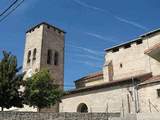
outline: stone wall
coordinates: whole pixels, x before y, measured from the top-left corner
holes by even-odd
[[[160,120],[160,116],[159,112],[155,113],[143,113],[137,114],[136,118],[137,116],[137,120]]]
[[[31,30],[31,31],[26,33],[26,38],[24,54],[23,71],[27,73],[26,74],[25,78],[28,77],[30,77],[30,74],[33,74],[41,69],[46,68],[50,70],[51,75],[54,79],[55,84],[60,84],[61,86],[61,88],[63,88],[64,66],[64,38],[65,34],[57,29],[52,27],[51,25],[43,24],[43,23],[39,25]],[[51,54],[50,59],[51,59],[51,63],[48,64],[47,61],[48,54],[48,50],[51,50]],[[27,62],[28,54],[29,51],[31,51],[30,62]],[[55,54],[56,53],[57,53],[57,57],[58,61],[57,60],[57,65],[54,64]],[[33,59],[34,48],[36,51],[35,59]]]
[[[0,112],[0,120],[120,120],[120,115],[118,114],[112,114],[110,113],[111,114],[101,113],[87,113],[89,114],[81,113],[44,113],[28,112]]]
[[[47,28],[49,27],[47,25],[43,25],[43,34],[42,39],[43,39],[42,43],[43,42],[41,50],[42,52],[41,56],[40,69],[46,68],[49,69],[51,75],[54,79],[54,83],[57,84],[59,84],[63,89],[64,79],[64,37],[65,37],[64,33],[61,32],[51,27]],[[52,52],[52,56],[51,57],[52,59],[50,64],[47,64],[48,49],[49,50],[53,51]],[[55,53],[59,54],[57,56],[58,58],[57,65],[54,64],[55,54]]]
[[[132,87],[129,85],[120,85],[122,86],[116,85],[118,86],[113,86],[106,88],[90,91],[83,92],[70,95],[66,96],[63,98],[61,103],[60,104],[60,112],[77,112],[77,108],[78,108],[80,104],[85,103],[88,108],[88,112],[106,112],[107,109],[109,113],[110,112],[113,113],[117,113],[117,112],[126,114],[127,113],[135,113],[134,106],[134,100],[133,102],[132,97],[130,94],[128,90],[128,89]]]
[[[30,74],[35,73],[36,70],[39,70],[40,66],[41,52],[42,40],[43,26],[39,26],[39,28],[35,28],[34,31],[30,32],[27,32],[26,35],[25,46],[24,53],[23,68],[23,72],[26,72],[24,80],[25,79],[27,79],[25,78],[30,77]],[[36,53],[36,60],[33,60],[33,52],[35,48],[37,52]],[[28,52],[31,51],[30,60],[30,62],[27,62],[28,58]]]
[[[46,23],[42,23],[32,28],[30,31],[26,33],[26,41],[25,45],[24,56],[23,71],[26,72],[24,79],[28,77],[31,77],[31,75],[37,72],[42,69],[47,68],[49,71],[54,80],[54,84],[56,84],[60,85],[60,88],[63,89],[64,79],[64,38],[65,34],[57,28],[53,27],[53,26]],[[44,109],[44,111],[48,111],[57,112],[59,111],[59,106],[58,104],[48,109]],[[50,56],[50,63],[47,63],[48,56]],[[35,55],[33,54],[35,49],[36,49],[36,53],[34,58],[33,56]],[[28,53],[29,51],[31,52],[31,56],[29,57]],[[50,55],[48,55],[48,51],[50,50],[51,51]],[[27,62],[28,57],[30,58],[30,62]],[[55,65],[55,58],[56,60],[57,61]],[[30,107],[29,110],[32,110]]]
[[[160,83],[154,83],[152,84],[147,84],[143,86],[142,86],[138,89],[139,103],[140,112],[143,113],[156,112],[160,112],[160,97],[158,96],[157,89],[160,89]]]
[[[160,33],[158,33],[152,36],[143,38],[141,44],[137,44],[136,42],[131,43],[129,47],[126,48],[124,45],[120,46],[117,51],[113,52],[112,50],[107,51],[106,55],[105,56],[105,64],[103,68],[104,80],[105,81],[109,81],[108,64],[111,60],[112,61],[113,67],[113,80],[116,80],[125,78],[142,74],[152,72],[153,76],[158,75],[160,74],[160,62],[159,62],[145,54],[144,55],[144,51],[152,47],[156,44],[160,42]]]
[[[120,114],[116,114],[110,113],[111,114],[103,113],[71,113],[45,113],[27,112],[0,112],[0,120],[160,120],[160,114],[158,113],[144,113],[132,114],[128,114],[123,117],[120,117]]]

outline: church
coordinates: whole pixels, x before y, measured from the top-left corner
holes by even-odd
[[[136,39],[114,46],[105,49],[104,63],[101,71],[87,75],[75,81],[76,88],[71,90],[66,91],[66,95],[62,98],[62,102],[48,109],[44,109],[44,111],[55,112],[97,112],[118,113],[122,114],[135,113],[159,112],[160,110],[160,29],[156,29],[156,30],[146,33],[137,37]],[[65,33],[63,30],[44,22],[43,22],[29,29],[26,33],[26,40],[24,54],[23,71],[26,72],[25,78],[31,76],[38,71],[43,68],[48,68],[51,74],[55,79],[54,83],[60,85],[62,90],[64,83],[64,61]]]
[[[132,113],[136,113],[159,112],[160,110],[160,29],[155,30],[139,36],[135,39],[131,41],[114,46],[105,50],[106,54],[105,55],[105,60],[104,65],[101,72],[94,73],[75,81],[76,89],[68,91],[67,92],[66,96],[62,99],[62,103],[60,103],[60,112],[99,112],[116,113],[125,114]]]

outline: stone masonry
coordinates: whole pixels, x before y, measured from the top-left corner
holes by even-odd
[[[62,30],[46,23],[40,23],[26,32],[26,40],[24,53],[23,72],[26,72],[26,74],[24,78],[25,79],[28,77],[30,77],[35,73],[42,69],[48,69],[51,75],[51,76],[54,80],[54,84],[59,85],[61,89],[63,89],[64,79],[64,36],[65,32]],[[45,109],[45,111],[59,112],[58,111],[59,107],[58,108],[58,104],[50,109]]]
[[[0,120],[120,120],[120,115],[118,114],[112,114],[110,113],[111,114],[101,113],[91,113],[87,114],[83,113],[41,113],[25,112],[0,112]]]
[[[159,75],[160,73],[160,62],[152,58],[145,54],[144,55],[145,50],[146,50],[155,45],[159,43],[160,43],[160,32],[154,33],[156,34],[145,36],[141,36],[133,41],[118,45],[108,49],[106,49],[105,62],[104,68],[103,69],[104,77],[104,81],[109,82],[108,63],[112,61],[113,67],[113,76],[113,80],[123,79],[124,78],[138,75],[152,72],[153,76]]]
[[[62,99],[62,103],[60,103],[60,112],[75,112],[79,111],[79,105],[83,111],[81,104],[85,104],[87,107],[87,112],[104,112],[108,111],[113,113],[118,111],[122,115],[140,113],[160,112],[160,60],[156,59],[150,55],[145,53],[146,49],[147,50],[153,49],[155,45],[157,45],[155,54],[160,54],[160,29],[153,31],[142,35],[135,39],[131,41],[106,49],[105,61],[103,69],[103,79],[95,79],[93,82],[93,76],[88,79],[80,79],[75,82],[81,84],[80,83],[86,84],[82,86],[80,85],[74,90],[69,90],[67,95]],[[86,76],[82,78],[86,78],[90,76]],[[87,85],[88,81],[91,83]]]

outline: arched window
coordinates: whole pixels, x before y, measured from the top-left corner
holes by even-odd
[[[86,113],[88,113],[88,108],[86,104],[83,103],[79,104],[79,105],[77,109],[77,112]]]
[[[27,59],[27,63],[30,63],[31,59],[30,61],[31,54],[31,51],[28,51]]]
[[[33,60],[36,60],[36,55],[37,49],[35,48],[33,52]]]
[[[47,56],[47,64],[51,64],[52,58],[52,50],[50,49],[48,49]]]
[[[57,50],[54,54],[54,65],[58,65],[58,58],[59,56]]]

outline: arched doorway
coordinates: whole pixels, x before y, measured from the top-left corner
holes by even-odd
[[[86,113],[88,113],[88,108],[86,104],[82,103],[78,105],[77,112]]]

